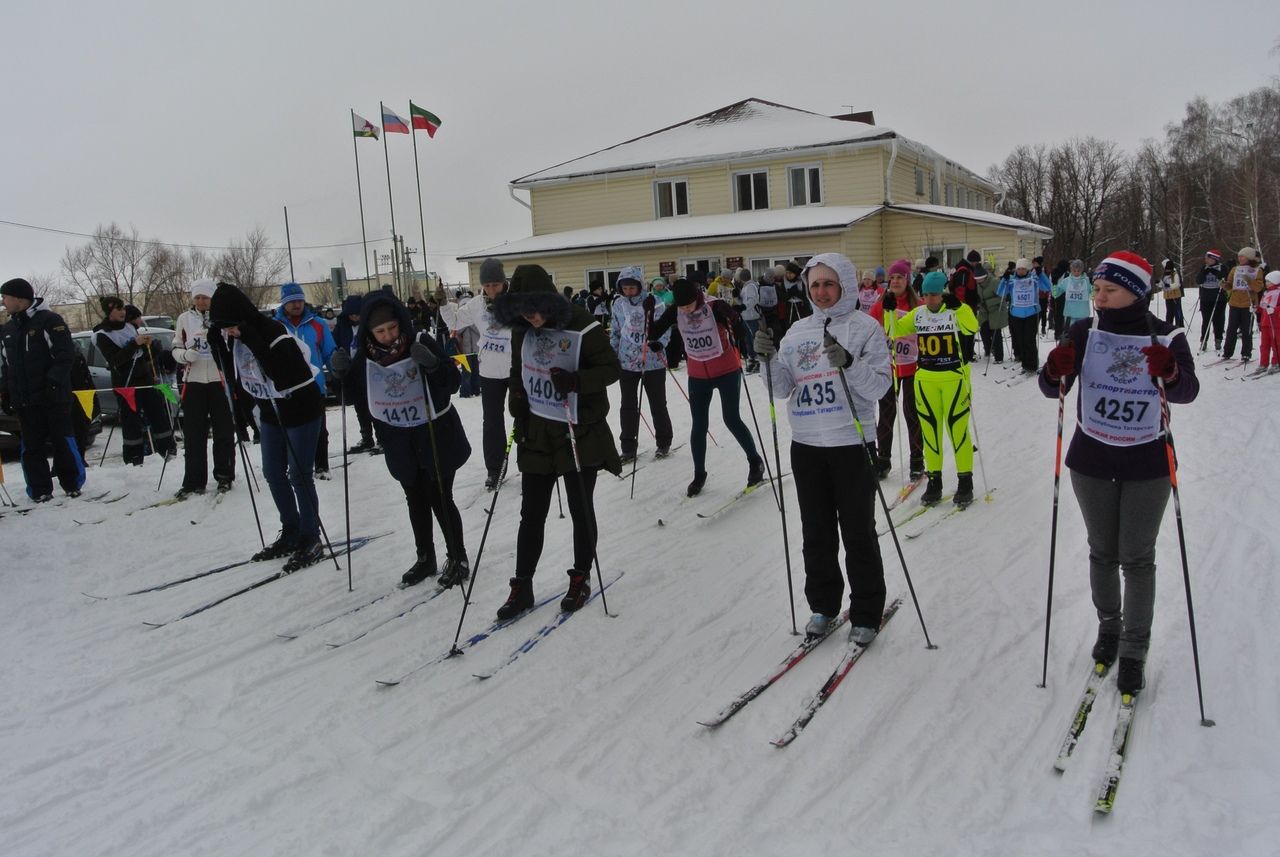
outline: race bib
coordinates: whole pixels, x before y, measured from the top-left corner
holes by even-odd
[[[511,336],[510,328],[505,327],[497,323],[490,309],[485,308],[481,313],[478,325],[481,331],[480,346],[481,357],[490,356],[506,359],[509,351]]]
[[[210,348],[207,336],[207,330],[202,329],[199,333],[195,334],[187,347],[192,350],[196,351],[199,359],[204,360],[212,359]]]
[[[558,422],[578,422],[578,394],[572,391],[567,396],[556,391],[551,379],[551,370],[556,367],[570,372],[578,370],[582,336],[585,332],[530,329],[524,337],[521,356],[523,385],[532,413],[542,418]]]
[[[1251,283],[1256,276],[1257,269],[1250,266],[1238,266],[1233,270],[1235,271],[1232,285],[1232,291],[1246,291],[1250,290]]]
[[[1011,306],[1019,308],[1039,307],[1038,295],[1039,283],[1036,278],[1027,277],[1011,280]]]
[[[620,333],[623,341],[637,348],[641,348],[646,339],[645,313],[642,305],[632,305],[627,301],[623,306],[625,322]]]
[[[890,343],[894,363],[898,366],[916,365],[919,351],[918,344],[917,334],[907,334],[896,338],[891,338]],[[909,310],[895,310],[896,318],[902,318],[908,314]]]
[[[1090,329],[1081,371],[1081,427],[1086,434],[1104,443],[1114,446],[1134,446],[1155,440],[1161,435],[1160,392],[1147,370],[1147,357],[1140,350],[1152,343],[1149,337],[1121,335]],[[1158,337],[1161,343],[1168,346],[1170,337]]]
[[[817,330],[814,335],[794,342],[787,341],[782,354],[792,369],[795,385],[789,400],[789,413],[793,429],[803,425],[803,431],[828,434],[851,428],[852,422],[841,387],[839,371],[830,365],[823,353],[823,335]]]
[[[1275,312],[1280,303],[1280,288],[1271,288],[1265,292],[1260,301],[1260,305],[1266,313],[1271,314]]]
[[[1089,283],[1087,278],[1073,278],[1068,278],[1068,284],[1064,290],[1064,294],[1067,301],[1074,302],[1082,302],[1089,299]]]
[[[961,358],[954,311],[950,310],[932,313],[921,307],[916,311],[915,320],[918,353],[917,362],[920,369],[935,371],[953,371],[961,368]]]
[[[374,418],[391,426],[408,428],[423,425],[429,420],[440,416],[430,405],[420,367],[410,357],[385,367],[371,360],[366,361],[366,380],[367,400],[370,413]]]
[[[858,293],[859,307],[862,311],[869,314],[873,306],[879,297],[879,292],[877,288],[873,287],[869,289],[859,289]]]
[[[677,321],[679,329],[684,341],[686,354],[689,358],[703,362],[709,362],[721,356],[724,352],[724,345],[712,311],[711,301],[707,301],[701,308],[689,313],[680,312]]]
[[[240,385],[255,399],[280,399],[285,398],[263,371],[261,365],[248,348],[237,339],[233,339],[232,351],[233,359]]]

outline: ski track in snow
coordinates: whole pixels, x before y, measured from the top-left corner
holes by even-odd
[[[198,499],[125,516],[154,501],[159,465],[90,467],[88,485],[131,492],[121,503],[94,506],[106,526],[77,527],[84,508],[0,519],[4,695],[0,699],[0,754],[6,761],[0,815],[0,853],[7,855],[795,854],[831,849],[884,854],[1271,854],[1280,824],[1280,683],[1272,666],[1278,535],[1267,527],[1277,469],[1266,447],[1280,428],[1271,383],[1236,385],[1205,371],[1200,401],[1173,409],[1208,716],[1219,725],[1200,727],[1172,501],[1158,543],[1159,591],[1148,677],[1114,815],[1097,819],[1092,807],[1117,703],[1113,682],[1103,686],[1085,735],[1064,775],[1051,767],[1087,672],[1094,631],[1083,524],[1064,468],[1048,687],[1040,690],[1056,406],[1032,382],[1011,388],[976,371],[974,405],[992,503],[976,466],[977,503],[902,545],[935,650],[927,650],[911,599],[797,741],[781,751],[769,745],[840,658],[840,634],[717,731],[696,724],[765,673],[793,646],[777,505],[759,490],[713,521],[697,519],[743,487],[747,463],[714,408],[705,493],[683,501],[691,469],[688,447],[638,473],[634,501],[627,481],[601,480],[596,487],[602,569],[628,573],[607,595],[614,620],[595,601],[490,682],[474,679],[556,614],[554,604],[391,689],[374,685],[449,650],[463,599],[456,589],[342,648],[329,648],[430,594],[430,582],[287,641],[274,635],[317,623],[392,589],[414,556],[403,496],[380,457],[351,456],[352,535],[395,530],[351,555],[356,591],[329,561],[180,622],[149,631],[141,622],[165,620],[273,572],[279,563],[254,563],[152,594],[119,595],[236,560],[259,546],[244,481],[216,508]],[[489,627],[513,569],[520,481],[513,462],[484,551],[462,639]],[[571,523],[552,508],[535,594],[562,587],[571,556]],[[794,481],[785,483],[798,624],[807,620]],[[330,538],[344,539],[341,472],[318,486]],[[473,563],[491,496],[484,492],[462,516]],[[908,592],[890,536],[880,540],[890,597]],[[458,477],[455,496],[467,502],[484,479],[478,447]],[[771,439],[762,378],[749,377],[765,441]],[[473,438],[479,437],[479,399],[454,400]],[[688,434],[688,406],[670,395],[678,442]],[[277,530],[269,497],[259,496],[267,538]],[[890,501],[902,483],[897,461],[884,489]],[[332,450],[339,444],[339,411],[328,412]],[[21,495],[20,468],[9,465],[10,493]],[[790,430],[781,416],[784,470]],[[1074,430],[1075,392],[1064,431]],[[181,462],[164,489],[177,490]]]

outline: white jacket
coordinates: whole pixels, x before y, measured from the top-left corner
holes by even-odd
[[[488,299],[482,295],[477,295],[458,306],[452,329],[458,331],[471,327],[477,331],[480,339],[476,347],[479,358],[479,376],[493,380],[503,380],[509,378],[511,369],[511,329],[498,324],[494,319]]]
[[[871,316],[857,310],[857,274],[851,262],[838,254],[821,254],[812,258],[807,267],[823,263],[838,273],[842,286],[841,298],[827,311],[814,307],[813,314],[794,323],[783,338],[772,367],[772,396],[776,399],[787,398],[793,441],[811,446],[830,447],[858,444],[864,440],[875,441],[878,401],[892,385],[893,370],[883,330]],[[822,351],[826,331],[853,357],[852,364],[841,372],[832,368]],[[863,432],[860,439],[839,375],[846,379]]]
[[[759,287],[757,281],[751,280],[740,286],[740,300],[742,305],[741,314],[744,321],[757,321],[761,318],[758,307],[760,302]]]
[[[177,320],[171,353],[182,369],[184,381],[191,383],[220,383],[221,379],[208,346],[208,314],[191,309],[181,314]]]

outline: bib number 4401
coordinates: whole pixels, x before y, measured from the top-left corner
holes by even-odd
[[[1122,400],[1103,397],[1098,400],[1093,409],[1103,419],[1128,423],[1143,420],[1150,405],[1147,401]]]
[[[833,380],[819,381],[801,387],[797,395],[797,403],[806,407],[812,407],[835,404],[837,399]]]

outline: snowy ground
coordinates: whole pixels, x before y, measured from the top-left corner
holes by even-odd
[[[904,550],[936,650],[927,650],[910,600],[810,727],[786,750],[770,745],[840,655],[834,639],[717,732],[695,724],[767,671],[792,645],[778,513],[768,492],[758,491],[720,520],[697,519],[742,485],[747,465],[715,413],[707,494],[685,503],[689,448],[640,470],[633,501],[626,484],[603,476],[598,491],[604,573],[627,571],[608,593],[613,620],[594,602],[506,671],[482,684],[471,673],[494,664],[551,615],[550,608],[392,689],[374,685],[448,649],[462,604],[455,591],[341,649],[325,647],[424,596],[423,586],[288,642],[275,634],[323,619],[390,589],[413,558],[403,498],[378,457],[351,460],[352,532],[395,532],[353,554],[356,592],[330,562],[173,625],[146,629],[270,572],[255,564],[152,594],[93,601],[81,592],[113,596],[242,558],[258,546],[244,481],[220,507],[205,499],[149,510],[160,466],[91,468],[87,493],[130,491],[115,505],[81,501],[1,519],[0,634],[4,696],[0,699],[0,853],[7,855],[778,855],[822,852],[909,855],[1276,854],[1280,821],[1280,683],[1273,665],[1278,534],[1266,525],[1275,502],[1278,377],[1244,384],[1205,368],[1200,401],[1174,411],[1207,708],[1217,727],[1200,726],[1172,505],[1159,544],[1161,582],[1148,682],[1114,815],[1096,818],[1091,805],[1110,733],[1115,687],[1107,687],[1070,768],[1061,776],[1051,766],[1087,671],[1095,621],[1089,600],[1083,528],[1071,489],[1064,482],[1048,689],[1040,689],[1056,406],[1031,384],[995,384],[1011,370],[975,371],[975,411],[992,499],[936,525],[908,524]],[[485,628],[505,596],[513,563],[520,481],[515,475],[501,492],[463,637]],[[485,517],[478,448],[456,487],[473,559]],[[569,527],[552,512],[536,593],[561,587],[570,556]],[[343,531],[341,479],[320,484],[323,516],[334,539]],[[889,537],[882,539],[891,596],[907,592]],[[800,548],[793,543],[798,621],[805,621]],[[688,433],[687,406],[669,383],[678,436]],[[455,400],[478,437],[479,400]],[[762,379],[749,383],[769,443]],[[786,483],[792,536],[799,531],[792,483]],[[22,494],[16,462],[6,468],[11,494]],[[339,451],[339,413],[329,412],[333,451]],[[164,494],[178,488],[178,472],[167,474]]]

